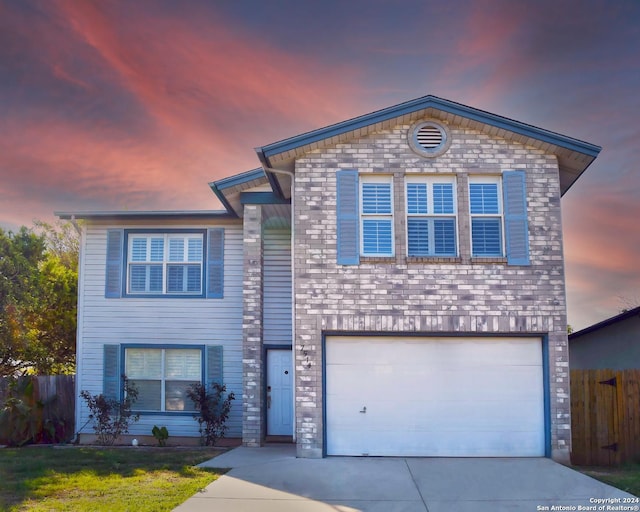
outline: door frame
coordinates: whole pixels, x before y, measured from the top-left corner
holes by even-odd
[[[262,358],[264,371],[262,373],[262,412],[263,426],[262,439],[264,440],[268,434],[268,427],[267,396],[267,380],[268,364],[267,353],[271,350],[287,350],[292,351],[292,344],[262,344]],[[293,414],[293,427],[292,438],[295,442],[296,437],[295,432],[295,358],[293,353],[292,356],[292,373],[294,380],[292,388],[292,392],[294,395],[292,400]]]

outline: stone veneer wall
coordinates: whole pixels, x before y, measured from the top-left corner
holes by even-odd
[[[548,336],[549,352],[552,455],[554,459],[568,461],[570,445],[570,415],[566,312],[558,166],[556,158],[539,150],[451,124],[452,145],[446,153],[436,158],[424,158],[411,151],[407,142],[408,125],[400,125],[366,137],[310,153],[296,162],[295,195],[295,230],[296,424],[298,456],[321,457],[323,449],[322,382],[322,332],[337,331],[455,333],[472,335],[476,333],[532,333]],[[509,169],[526,169],[531,266],[507,266],[503,260],[471,260],[467,186],[469,175],[488,173],[498,174]],[[360,266],[341,266],[336,264],[336,170],[357,169],[360,173],[393,175],[395,211],[394,222],[396,245],[394,258],[362,259]],[[425,260],[406,257],[404,178],[407,173],[456,173],[458,186],[459,258]]]

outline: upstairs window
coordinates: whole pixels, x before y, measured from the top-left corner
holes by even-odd
[[[406,182],[407,224],[407,239],[408,257],[424,257],[435,256],[440,257],[457,256],[457,245],[455,183],[455,178],[451,177],[407,177]]]
[[[388,176],[361,176],[360,183],[360,225],[361,255],[366,256],[394,256],[393,209],[392,178]]]
[[[500,257],[504,256],[503,241],[503,212],[501,182],[501,178],[492,176],[485,177],[475,176],[469,178],[469,196],[471,223],[472,257]]]
[[[202,233],[130,233],[128,237],[127,264],[127,293],[131,295],[139,294],[148,295],[203,295],[203,241],[204,237]]]

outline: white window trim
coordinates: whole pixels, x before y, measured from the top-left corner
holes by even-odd
[[[176,346],[165,346],[159,347],[151,345],[147,346],[128,346],[124,347],[124,374],[127,375],[127,350],[160,350],[161,354],[160,367],[160,409],[136,409],[134,402],[133,409],[142,413],[148,413],[155,414],[159,413],[174,414],[192,414],[196,409],[190,409],[179,411],[166,410],[166,381],[181,381],[190,382],[195,379],[175,378],[167,378],[166,373],[166,352],[169,350],[196,350],[200,352],[200,376],[198,382],[202,384],[204,381],[204,377],[202,369],[202,365],[204,356],[204,352],[201,347],[184,346],[186,347]],[[139,380],[144,381],[155,381],[159,379],[146,378],[131,378],[130,380],[135,381]]]
[[[504,212],[503,201],[502,176],[496,175],[473,175],[468,178],[467,196],[469,205],[469,241],[472,258],[490,258],[494,257],[498,258],[505,257],[506,252],[505,245],[505,235]],[[500,218],[501,241],[501,254],[493,256],[475,256],[473,253],[473,247],[472,226],[474,218]],[[497,184],[498,214],[471,214],[471,208],[470,187],[472,183],[485,184]]]
[[[455,255],[449,255],[441,256],[434,253],[424,256],[415,256],[409,254],[409,229],[407,221],[405,231],[407,254],[408,257],[457,257],[459,254],[459,232],[458,225],[457,184],[455,176],[432,175],[428,176],[415,176],[407,175],[405,178],[405,192],[406,214],[407,219],[412,218],[441,219],[439,218],[453,218],[455,226]],[[434,213],[433,200],[433,185],[442,183],[453,184],[453,214],[438,214]],[[417,214],[409,213],[408,196],[408,185],[414,183],[427,184],[427,214]],[[430,248],[435,245],[431,236],[429,242]]]
[[[126,294],[132,296],[170,296],[174,295],[179,296],[203,296],[205,284],[204,278],[205,274],[205,263],[204,256],[206,237],[201,233],[179,232],[135,232],[128,234],[126,260]],[[200,265],[200,288],[197,292],[189,291],[168,291],[167,267],[171,264],[186,265]],[[130,270],[132,266],[141,265],[162,265],[162,291],[135,291],[131,290],[131,275]],[[170,261],[169,256],[170,246],[169,241],[172,239],[181,239],[185,241],[183,255],[186,259],[182,261]],[[142,238],[147,239],[147,261],[132,261],[133,245],[134,240]],[[188,239],[199,239],[201,242],[201,259],[197,262],[188,262]],[[154,238],[163,238],[163,262],[150,260],[151,248],[150,240]]]
[[[360,247],[360,255],[363,257],[395,257],[395,240],[394,217],[395,210],[394,199],[393,176],[387,175],[360,175],[359,180],[359,213]],[[364,250],[364,231],[363,229],[364,221],[369,219],[389,219],[391,226],[391,253],[385,253],[367,254]],[[363,183],[382,183],[390,185],[390,198],[391,214],[363,214]]]

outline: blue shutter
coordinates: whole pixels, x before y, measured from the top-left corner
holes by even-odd
[[[528,231],[525,172],[520,170],[515,171],[503,171],[503,185],[505,228],[505,236],[507,259],[509,265],[530,265]]]
[[[222,298],[224,286],[224,228],[213,228],[208,230],[207,279],[207,297],[212,298]]]
[[[116,230],[107,230],[107,237],[106,263],[105,282],[105,297],[110,298],[122,297],[122,283],[123,247],[123,230],[118,229]]]
[[[206,385],[207,387],[214,383],[223,384],[223,346],[207,346],[206,351]]]
[[[336,172],[337,188],[337,263],[341,265],[355,265],[359,264],[359,228],[358,195],[358,172],[355,170],[341,170]]]
[[[103,394],[107,399],[120,400],[120,384],[121,380],[120,363],[120,346],[116,344],[106,344],[103,348]]]

